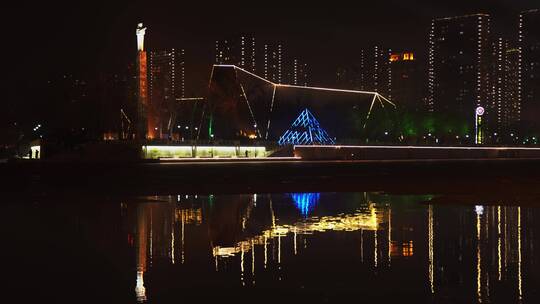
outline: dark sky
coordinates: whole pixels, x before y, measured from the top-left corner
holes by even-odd
[[[9,53],[4,57],[12,73],[11,81],[19,82],[29,79],[39,79],[62,73],[71,73],[91,78],[100,72],[118,72],[135,56],[135,25],[141,20],[148,26],[147,37],[147,48],[184,47],[192,62],[191,72],[194,79],[202,80],[212,59],[215,38],[243,33],[254,33],[259,40],[280,40],[285,44],[287,52],[304,59],[314,68],[314,78],[322,80],[334,71],[337,65],[354,62],[356,53],[361,47],[379,44],[395,48],[412,48],[424,53],[426,47],[429,24],[432,18],[482,12],[491,14],[494,32],[504,32],[508,35],[516,31],[518,11],[540,7],[539,0],[430,0],[389,0],[342,2],[334,1],[310,2],[288,1],[219,1],[215,4],[208,1],[130,1],[117,0],[101,1],[95,0],[81,4],[42,1],[38,4],[22,4],[3,10],[7,15],[8,22],[4,22],[4,51]]]

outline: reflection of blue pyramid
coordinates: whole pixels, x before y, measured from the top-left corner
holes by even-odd
[[[312,212],[315,207],[318,203],[320,198],[320,193],[292,193],[290,194],[296,206],[299,210],[303,216],[307,216],[311,212]]]
[[[291,126],[280,138],[278,142],[279,145],[312,145],[316,144],[327,145],[332,145],[336,143],[319,124],[319,123],[313,115],[308,109],[304,109],[296,119]]]

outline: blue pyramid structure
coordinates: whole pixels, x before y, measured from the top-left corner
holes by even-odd
[[[333,145],[336,143],[321,126],[315,117],[308,109],[304,109],[292,124],[290,128],[281,136],[278,142],[279,145],[313,145],[317,144],[324,145]]]

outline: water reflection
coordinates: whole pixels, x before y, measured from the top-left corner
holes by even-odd
[[[318,202],[320,197],[320,193],[292,193],[291,196],[295,203],[295,204],[300,211],[302,215],[307,216],[308,216],[310,212],[312,212],[315,206]]]
[[[532,300],[537,296],[531,291],[534,285],[534,277],[540,274],[532,265],[539,260],[533,252],[536,235],[531,232],[525,233],[522,225],[533,224],[534,210],[511,206],[448,206],[421,204],[431,197],[390,196],[373,193],[341,194],[308,193],[303,194],[212,196],[175,196],[155,198],[161,201],[128,205],[123,220],[134,224],[136,261],[135,296],[140,303],[152,298],[151,279],[164,274],[163,266],[154,269],[154,263],[171,267],[183,267],[183,273],[188,276],[198,267],[205,270],[209,265],[214,273],[223,273],[225,278],[233,278],[241,286],[271,286],[285,280],[293,287],[311,280],[298,274],[299,268],[306,270],[306,262],[325,263],[339,261],[356,269],[358,279],[369,278],[391,282],[398,278],[411,281],[402,283],[418,293],[424,293],[432,301],[449,298],[458,301],[485,303],[503,299],[511,302]],[[338,268],[333,274],[320,273],[326,281],[340,273]],[[354,279],[343,277],[353,287]]]

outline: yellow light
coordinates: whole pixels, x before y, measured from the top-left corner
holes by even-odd
[[[40,145],[35,145],[37,146],[31,146],[31,154],[30,158],[37,158],[37,159],[41,158]]]
[[[434,284],[434,228],[433,209],[433,205],[429,205],[428,214],[428,257],[429,261],[428,268],[428,275],[430,283],[430,288],[432,295],[435,291]]]
[[[213,249],[213,255],[223,257],[231,257],[243,251],[248,251],[254,248],[252,244],[265,246],[265,254],[266,252],[267,239],[277,238],[280,243],[280,238],[290,233],[295,234],[309,235],[315,232],[336,231],[354,231],[363,230],[376,231],[383,220],[382,216],[376,214],[374,206],[369,206],[370,210],[369,214],[359,212],[351,215],[335,216],[327,216],[319,218],[311,218],[308,222],[303,221],[290,225],[272,225],[272,227],[262,232],[261,235],[255,236],[247,240],[241,241],[230,247],[225,247],[215,246]]]
[[[402,253],[404,257],[409,257],[413,256],[414,252],[413,249],[414,247],[413,242],[412,240],[408,242],[404,242],[403,245],[402,249]]]

